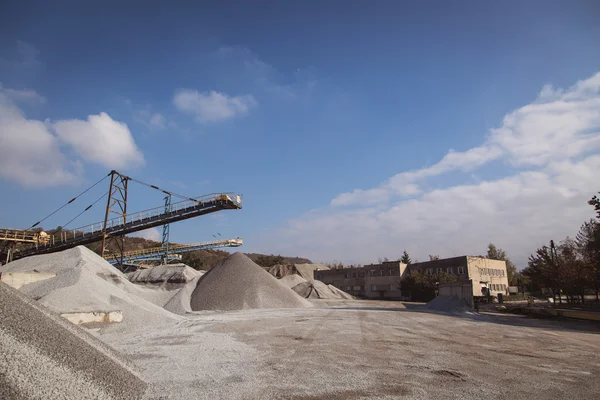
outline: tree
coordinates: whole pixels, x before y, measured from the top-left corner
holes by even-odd
[[[407,264],[411,264],[411,259],[409,255],[405,249],[403,253],[403,254],[400,260],[402,263]]]
[[[259,265],[264,268],[269,268],[273,266],[283,264],[285,260],[283,256],[277,255],[278,256],[272,255],[261,255],[256,259],[255,263]]]
[[[413,271],[402,279],[400,285],[403,295],[407,295],[414,301],[430,301],[437,295],[438,289],[438,284],[445,283],[455,282],[458,278],[454,275],[443,272],[433,274],[429,274],[418,271]]]
[[[383,262],[389,262],[389,259],[386,257],[384,257]]]
[[[507,275],[509,285],[513,286],[517,285],[517,268],[507,256],[506,251],[500,248],[497,248],[493,243],[489,243],[486,258],[495,260],[506,261]]]
[[[440,259],[439,255],[429,255],[430,262],[431,261],[439,260]]]
[[[554,297],[559,293],[559,301],[562,302],[562,294],[564,293],[567,297],[567,302],[573,302],[580,298],[583,303],[584,301],[585,290],[593,280],[594,275],[594,271],[591,264],[587,263],[581,255],[580,248],[576,241],[568,237],[554,249],[545,246],[536,250],[536,253],[530,256],[528,266],[523,270],[523,274],[531,279],[532,282],[543,288],[550,289]]]
[[[600,301],[599,297],[600,281],[600,224],[592,219],[582,225],[575,239],[578,250],[584,263],[587,264],[591,274],[592,282],[596,297],[596,301]]]
[[[595,194],[588,202],[589,205],[593,206],[597,214],[597,218],[600,219],[600,198],[598,198]]]

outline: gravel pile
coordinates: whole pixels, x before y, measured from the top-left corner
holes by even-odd
[[[168,283],[175,284],[186,283],[199,276],[203,273],[195,270],[184,264],[167,264],[139,270],[125,274],[130,282],[138,284],[161,284]]]
[[[267,308],[297,308],[312,307],[311,303],[300,297],[291,289],[286,286],[242,253],[236,252],[201,277],[191,296],[191,309],[195,311],[204,310],[233,310]]]
[[[173,313],[182,315],[184,314],[193,312],[191,305],[191,300],[192,294],[196,288],[197,284],[201,277],[201,275],[195,278],[183,286],[164,306],[165,309]]]
[[[458,312],[469,311],[470,307],[466,300],[460,298],[456,296],[439,296],[427,303],[427,308],[432,310],[446,312]]]
[[[64,319],[53,314],[48,310],[7,285],[0,283],[0,399],[141,399],[146,389],[146,384],[140,377],[132,365],[113,350],[86,332]]]
[[[287,287],[292,288],[298,285],[299,284],[306,282],[306,280],[298,275],[296,274],[293,274],[285,276],[283,278],[279,279],[279,281],[287,286]]]
[[[330,284],[328,285],[327,285],[331,291],[337,294],[340,298],[345,299],[351,300],[355,300],[356,298],[348,293]]]
[[[281,278],[290,275],[295,274],[294,266],[290,265],[283,265],[279,264],[271,267],[266,270],[272,275],[277,278]]]
[[[323,264],[295,264],[294,267],[295,272],[303,278],[308,281],[314,280],[314,271],[319,270],[329,270],[329,268]]]
[[[133,284],[119,271],[98,255],[85,247],[80,246],[61,252],[24,258],[0,267],[0,272],[22,272],[35,271],[56,273],[56,277],[24,285],[20,291],[57,313],[98,312],[121,311],[124,317],[123,322],[114,325],[127,325],[131,324],[143,326],[151,320],[153,324],[170,323],[179,320],[179,317],[165,310],[161,306],[176,293],[142,288]]]
[[[331,289],[331,287],[318,280],[314,280],[312,281],[305,281],[297,285],[292,288],[297,294],[305,298],[318,299],[345,299],[344,295],[351,296],[344,292],[339,289],[335,291]]]

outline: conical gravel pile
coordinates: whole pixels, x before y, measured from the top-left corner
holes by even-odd
[[[242,253],[236,252],[230,256],[221,263],[202,276],[192,294],[190,303],[192,311],[209,310],[221,310],[225,311],[232,310],[270,308],[297,308],[312,307],[311,303],[297,295],[294,291],[282,283]]]
[[[14,289],[0,282],[0,399],[140,399],[144,395],[147,385],[129,361],[91,335],[45,308]]]

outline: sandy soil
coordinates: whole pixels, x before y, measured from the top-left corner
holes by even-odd
[[[429,311],[421,304],[389,302],[341,300],[313,300],[314,308],[195,313],[167,329],[153,330],[148,326],[142,331],[127,334],[103,333],[100,338],[131,357],[141,368],[147,381],[153,382],[148,399],[198,399],[207,398],[248,399],[252,398],[333,399],[383,398],[436,399],[505,399],[594,398],[600,391],[600,326],[576,321],[558,322],[506,315],[443,314]]]

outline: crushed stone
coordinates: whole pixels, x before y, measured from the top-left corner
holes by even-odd
[[[294,269],[296,273],[306,280],[310,281],[314,280],[314,271],[321,270],[330,270],[327,266],[323,264],[294,264]]]
[[[298,284],[306,282],[306,280],[298,275],[296,274],[290,274],[292,275],[287,275],[280,279],[279,280],[279,281],[287,286],[287,287],[292,288]]]
[[[446,312],[459,312],[470,311],[470,307],[466,300],[460,298],[456,296],[439,296],[427,303],[427,308],[431,310]]]
[[[294,291],[286,286],[242,253],[236,252],[201,277],[191,296],[191,309],[195,311],[204,310],[233,310],[267,308],[297,308],[312,307],[311,303],[297,295]]]
[[[329,286],[318,280],[312,280],[303,282],[293,287],[292,289],[301,296],[305,298],[316,299],[343,299],[344,297],[338,292],[332,290]]]
[[[147,386],[133,365],[109,347],[80,328],[63,319],[6,284],[0,282],[0,399],[141,399]]]
[[[168,293],[139,287],[130,282],[123,274],[98,255],[85,247],[80,246],[60,252],[23,258],[0,267],[0,271],[22,272],[33,271],[56,273],[56,277],[27,284],[18,290],[57,313],[96,312],[122,311],[124,318],[121,323],[107,325],[105,329],[126,329],[129,324],[144,326],[149,320],[158,325],[173,323],[181,318],[160,307],[176,292]]]

